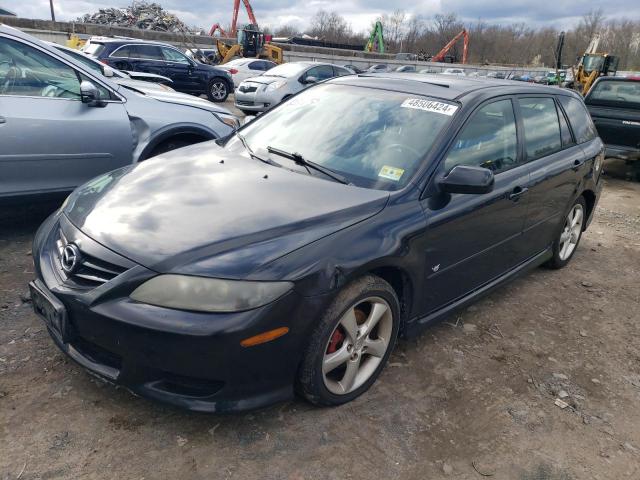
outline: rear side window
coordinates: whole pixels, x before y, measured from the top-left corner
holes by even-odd
[[[132,45],[132,53],[131,57],[142,59],[161,60],[165,60],[159,47],[152,45]]]
[[[445,168],[447,172],[457,165],[477,166],[490,169],[495,173],[505,171],[517,165],[517,144],[516,123],[511,100],[507,99],[497,101],[484,106],[475,112],[456,140],[445,161]]]
[[[525,148],[527,160],[532,160],[546,156],[558,151],[562,148],[559,120],[554,99],[547,97],[538,97],[534,98],[522,98],[518,99],[523,119],[524,128]]]
[[[575,136],[576,140],[578,144],[591,140],[597,136],[597,132],[589,114],[584,104],[579,100],[571,97],[561,96],[560,98],[560,102],[567,115]]]

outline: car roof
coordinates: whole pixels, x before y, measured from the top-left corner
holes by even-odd
[[[525,83],[508,80],[479,77],[464,77],[424,74],[417,76],[415,74],[398,72],[391,72],[387,73],[366,73],[335,78],[328,81],[330,83],[346,84],[369,87],[435,97],[451,100],[457,100],[469,94],[496,89],[500,89],[500,94],[534,93],[561,94],[579,97],[577,93],[569,90],[556,87]]]
[[[105,44],[110,43],[133,44],[145,44],[163,46],[178,48],[170,43],[160,41],[148,40],[132,38],[110,37],[95,36],[90,38],[90,43],[100,43]]]

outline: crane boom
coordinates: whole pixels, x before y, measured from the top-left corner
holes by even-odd
[[[250,0],[243,0],[243,2],[247,11],[248,16],[251,24],[257,25],[258,23],[256,19],[251,5],[249,1]]]
[[[465,28],[459,33],[448,43],[444,46],[442,50],[432,57],[431,62],[442,62],[444,59],[446,54],[461,37],[464,37],[463,51],[463,55],[462,64],[466,64],[467,60],[468,49],[469,41],[469,36]]]

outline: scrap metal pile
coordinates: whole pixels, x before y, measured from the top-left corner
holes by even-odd
[[[91,14],[87,14],[77,19],[78,22],[116,26],[158,31],[177,32],[190,32],[195,33],[174,15],[167,12],[157,3],[135,2],[127,8],[110,8],[100,9],[97,13]]]

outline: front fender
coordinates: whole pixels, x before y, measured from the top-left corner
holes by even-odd
[[[151,132],[146,124],[140,119],[131,119],[133,133],[138,135],[136,146],[133,157],[134,164],[147,158],[149,154],[156,147],[164,141],[177,135],[186,134],[192,134],[201,136],[207,140],[217,139],[221,136],[212,129],[201,124],[193,123],[187,123],[171,124]]]

